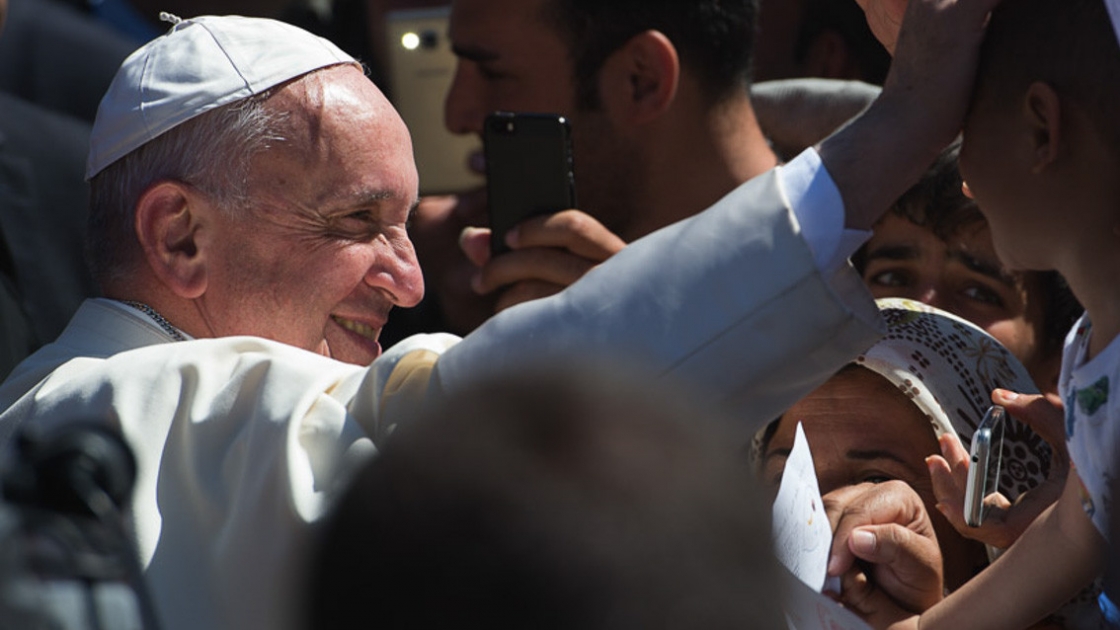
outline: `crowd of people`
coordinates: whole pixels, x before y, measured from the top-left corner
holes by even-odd
[[[421,198],[410,133],[383,88],[386,12],[447,3],[431,0],[217,3],[215,16],[138,0],[0,0],[0,139],[0,459],[11,467],[30,447],[92,423],[122,438],[134,457],[132,493],[76,491],[82,510],[102,518],[114,502],[135,557],[142,624],[164,628],[495,627],[785,627],[781,572],[770,549],[769,499],[803,430],[832,527],[829,594],[873,628],[1120,628],[1110,514],[1119,425],[1108,392],[1120,369],[1120,297],[1110,271],[1120,227],[1112,168],[1120,165],[1120,0],[451,0],[447,35],[458,60],[444,106],[448,131],[479,136],[492,111],[553,112],[571,122],[578,207],[524,221],[505,236],[510,252],[492,255],[484,189]],[[963,515],[972,436],[991,403],[1008,409],[999,479],[978,527]],[[13,609],[0,560],[0,627]],[[21,615],[57,600],[21,599]]]

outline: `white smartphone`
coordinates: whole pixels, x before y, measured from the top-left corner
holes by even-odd
[[[391,99],[410,131],[418,170],[421,195],[462,192],[481,186],[484,180],[482,176],[468,167],[470,155],[481,150],[481,141],[475,135],[455,135],[446,130],[444,123],[444,103],[452,82],[457,61],[452,51],[448,35],[449,6],[424,9],[391,11],[386,15],[387,42],[389,49],[388,81]]]
[[[1003,428],[1006,411],[1002,406],[993,405],[986,413],[973,436],[970,451],[970,465],[967,481],[964,505],[964,520],[969,527],[979,527],[984,520],[986,510],[983,503],[984,498],[997,490],[1002,457]]]

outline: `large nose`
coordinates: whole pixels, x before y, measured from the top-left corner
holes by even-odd
[[[484,120],[487,114],[481,78],[476,62],[461,59],[457,61],[455,74],[445,101],[445,127],[454,134],[481,134]]]
[[[388,247],[379,252],[374,262],[367,271],[365,281],[369,286],[381,289],[390,295],[395,306],[410,307],[417,305],[424,296],[424,281],[413,245],[406,236],[389,242]]]
[[[947,310],[947,295],[946,291],[935,283],[931,282],[918,287],[916,299],[920,302],[943,310]]]

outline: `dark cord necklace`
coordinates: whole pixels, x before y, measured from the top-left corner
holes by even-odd
[[[121,300],[121,302],[138,310],[145,314],[161,327],[162,329],[176,341],[185,341],[186,339],[183,334],[158,312],[148,305],[140,302],[127,300]]]

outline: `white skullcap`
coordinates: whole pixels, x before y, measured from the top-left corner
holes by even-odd
[[[294,26],[276,20],[235,16],[204,16],[176,22],[169,32],[153,40],[130,55],[122,64],[100,104],[91,135],[86,178],[91,178],[114,162],[174,127],[205,112],[246,98],[323,67],[357,62],[331,42]]]

